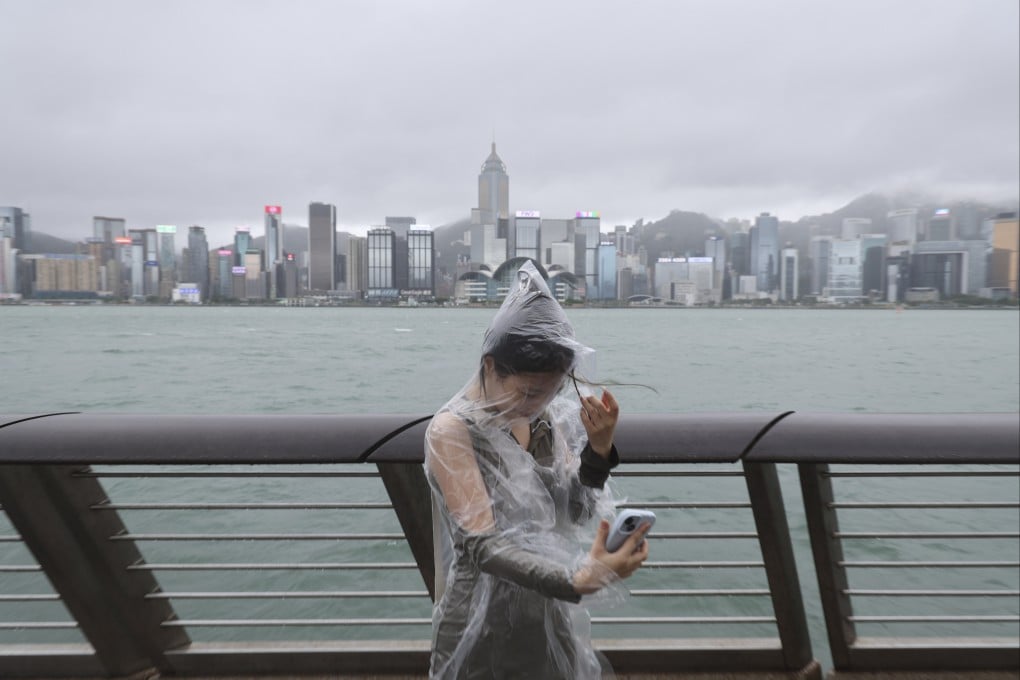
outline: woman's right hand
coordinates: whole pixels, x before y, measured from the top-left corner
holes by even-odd
[[[626,579],[642,565],[649,555],[649,545],[645,538],[652,525],[648,523],[643,524],[631,534],[617,551],[609,552],[606,547],[610,524],[604,518],[600,523],[586,563],[574,574],[573,581],[575,590],[581,595],[593,593],[605,586],[614,579]]]

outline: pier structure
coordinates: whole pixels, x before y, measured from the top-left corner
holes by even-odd
[[[434,575],[430,494],[421,465],[427,416],[387,415],[130,415],[56,413],[0,416],[0,626],[0,678],[286,677],[425,678],[427,673]],[[593,609],[593,639],[621,679],[935,678],[1000,680],[1020,675],[1020,485],[1020,414],[741,413],[624,416],[617,430],[620,484],[638,477],[654,497],[626,499],[626,506],[653,508],[658,514],[653,558],[628,584],[632,598],[623,611]],[[726,513],[743,513],[747,525],[736,531]],[[879,520],[863,531],[856,516],[869,513]],[[312,497],[313,487],[331,483],[327,499]],[[215,496],[196,500],[187,494],[198,487]]]

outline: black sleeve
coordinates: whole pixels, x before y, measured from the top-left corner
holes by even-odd
[[[615,443],[612,447],[608,459],[601,456],[592,449],[589,442],[585,447],[581,454],[579,473],[579,479],[584,486],[599,489],[603,488],[611,470],[619,465],[619,456]]]

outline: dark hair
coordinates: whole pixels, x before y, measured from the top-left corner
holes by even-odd
[[[504,335],[482,358],[484,363],[485,356],[492,356],[495,372],[502,378],[517,373],[554,373],[567,374],[573,364],[575,353],[572,349],[556,342],[543,338],[515,335]],[[485,388],[484,365],[480,367],[479,376],[483,391]]]

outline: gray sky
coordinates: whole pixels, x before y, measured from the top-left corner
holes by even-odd
[[[132,227],[203,224],[216,242],[230,238],[234,226],[249,225],[260,236],[264,204],[281,204],[285,222],[306,224],[309,201],[334,202],[341,227],[357,233],[391,215],[411,215],[434,227],[466,216],[477,203],[477,175],[494,136],[510,177],[511,210],[534,209],[551,218],[598,209],[606,226],[662,217],[674,208],[743,219],[768,210],[787,220],[835,209],[862,192],[908,188],[959,198],[1015,200],[1020,191],[1020,17],[1016,0],[722,0],[602,1],[253,1],[145,2],[0,0],[0,205],[17,205],[32,213],[34,230],[73,239],[90,235],[92,215],[124,216]]]

